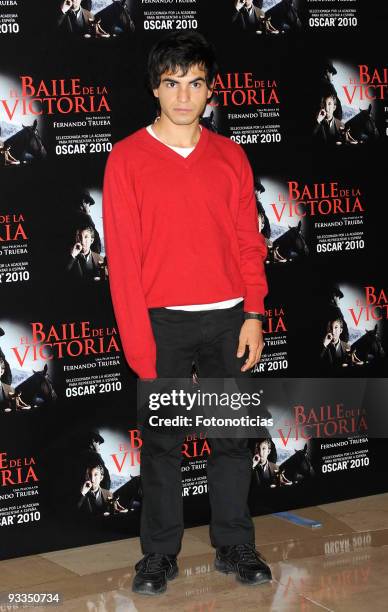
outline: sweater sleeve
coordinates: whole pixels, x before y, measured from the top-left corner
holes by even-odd
[[[244,298],[244,312],[256,312],[264,315],[264,299],[268,291],[264,262],[267,252],[264,236],[258,230],[257,212],[252,171],[245,152],[241,149],[242,153],[242,162],[240,178],[240,198],[237,222],[237,234],[240,251],[240,267],[246,290]]]
[[[126,359],[130,367],[142,378],[156,378],[156,347],[142,285],[141,278],[142,247],[141,232],[141,221],[130,172],[120,145],[115,145],[108,159],[104,178],[103,201],[103,213],[104,233],[109,274],[109,281],[113,305],[121,341]]]

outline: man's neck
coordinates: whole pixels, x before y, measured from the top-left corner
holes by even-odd
[[[199,124],[199,119],[189,125],[178,125],[174,124],[163,115],[152,125],[152,129],[156,136],[166,144],[170,146],[181,147],[194,147],[199,142],[201,130]]]

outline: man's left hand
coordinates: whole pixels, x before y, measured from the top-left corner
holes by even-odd
[[[241,369],[242,373],[250,369],[259,362],[264,345],[262,327],[262,322],[256,319],[249,319],[244,322],[241,328],[239,339],[239,344],[237,353],[237,357],[242,358],[248,345],[249,350],[249,355]]]

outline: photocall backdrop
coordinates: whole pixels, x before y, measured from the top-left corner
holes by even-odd
[[[251,377],[260,391],[262,379],[332,378],[360,385],[386,375],[388,287],[383,269],[388,215],[386,207],[387,99],[388,69],[383,63],[382,44],[388,23],[386,3],[363,0],[256,0],[251,16],[227,0],[82,0],[80,12],[73,17],[69,0],[5,0],[0,2],[0,150],[1,198],[0,221],[0,501],[1,559],[138,535],[142,497],[139,470],[142,446],[136,419],[136,379],[124,359],[109,292],[109,263],[106,259],[102,218],[102,188],[105,163],[115,142],[156,119],[156,107],[145,87],[146,58],[152,45],[170,30],[199,30],[215,45],[219,64],[213,95],[201,119],[204,126],[243,145],[254,172],[259,226],[268,244],[267,272],[270,290],[266,301],[265,350]],[[287,407],[268,388],[262,400],[267,411],[293,410],[294,420],[285,418],[282,426],[267,432],[271,479],[263,480],[256,465],[260,440],[250,440],[253,456],[250,504],[254,515],[376,493],[387,488],[385,440],[369,437],[364,392],[351,405],[326,394],[324,380],[319,391],[303,399],[303,393],[290,393]],[[187,526],[209,522],[205,458],[211,450],[205,435],[188,436],[183,445],[182,488]],[[100,502],[80,495],[84,482],[96,477],[102,489]],[[341,338],[337,350],[323,344],[336,325]],[[92,254],[87,266],[79,260],[77,242],[91,248]],[[284,472],[291,484],[284,485],[279,472]]]

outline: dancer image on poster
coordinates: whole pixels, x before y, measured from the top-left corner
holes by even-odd
[[[111,479],[109,471],[104,461],[101,451],[101,446],[105,441],[98,430],[92,431],[89,430],[81,434],[76,445],[77,449],[76,455],[78,464],[80,465],[83,472],[88,465],[101,465],[105,473],[101,485],[108,490],[111,486]]]
[[[82,486],[80,492],[80,497],[77,506],[80,511],[89,514],[102,514],[107,511],[109,507],[109,503],[108,499],[113,496],[109,490],[101,488],[101,482],[104,476],[104,471],[101,465],[91,465],[86,469],[85,481]]]
[[[265,439],[256,444],[253,460],[253,468],[258,486],[275,487],[277,483],[277,479],[278,469],[277,465],[269,461],[268,458],[272,449],[272,441],[269,439]]]
[[[76,280],[89,281],[94,281],[105,280],[107,277],[107,270],[105,258],[99,254],[91,250],[91,245],[94,239],[94,230],[91,226],[77,231],[74,245],[72,247],[66,266],[66,270],[69,275]]]
[[[60,0],[58,9],[57,20],[57,24],[59,29],[64,32],[73,34],[82,35],[88,34],[90,31],[90,20],[93,19],[93,14],[88,10],[81,6],[81,0]]]
[[[319,99],[325,98],[331,95],[335,97],[336,103],[336,108],[333,114],[337,119],[342,120],[342,105],[333,82],[333,77],[337,75],[337,71],[335,67],[331,61],[326,61],[322,68],[321,76],[319,86]]]
[[[83,513],[89,515],[109,515],[117,513],[125,513],[129,511],[122,506],[109,490],[102,488],[101,484],[104,478],[104,469],[102,465],[98,464],[92,464],[86,468],[85,480],[82,485],[77,505],[78,510]]]
[[[314,140],[322,144],[333,144],[342,143],[345,127],[343,123],[334,116],[337,106],[337,96],[331,93],[321,98],[321,106],[316,118],[316,124],[313,132]]]
[[[102,249],[101,238],[93,220],[91,213],[92,212],[91,207],[95,205],[95,201],[88,189],[82,189],[70,197],[70,204],[72,209],[68,223],[72,238],[78,230],[90,227],[94,232],[94,238],[91,246],[91,250],[99,255]]]
[[[232,23],[235,28],[243,32],[251,32],[259,34],[279,34],[279,30],[273,27],[271,23],[271,19],[266,17],[265,12],[260,8],[254,5],[253,0],[235,0],[234,9],[232,16]]]
[[[57,26],[61,32],[85,37],[109,38],[110,34],[104,31],[100,24],[91,11],[83,7],[86,5],[80,0],[60,0],[57,15]],[[87,3],[86,6],[91,6],[91,3]]]
[[[252,170],[242,146],[199,125],[199,121],[207,101],[211,98],[217,67],[212,47],[200,33],[176,31],[159,40],[151,50],[148,61],[149,86],[157,105],[157,120],[116,144],[108,159],[105,175],[103,204],[104,234],[110,269],[110,286],[113,304],[125,355],[129,365],[142,379],[177,378],[189,381],[194,360],[201,378],[250,377],[250,370],[260,359],[263,347],[264,298],[267,292],[264,264],[266,249],[264,237],[259,233]],[[181,471],[183,433],[155,432],[143,426],[143,441],[140,471],[143,495],[140,539],[144,557],[137,565],[132,589],[137,593],[156,594],[166,591],[168,581],[178,574],[176,557],[179,552],[184,528]],[[252,457],[246,439],[225,439],[212,439],[207,468],[212,516],[210,530],[211,543],[216,549],[215,568],[222,572],[232,572],[245,584],[258,584],[271,580],[271,571],[255,548],[254,526],[247,505],[251,476]],[[226,492],[234,490],[233,499]]]
[[[257,485],[272,488],[283,485],[292,485],[293,483],[286,478],[284,473],[279,470],[279,466],[268,460],[273,448],[273,441],[269,438],[265,438],[256,443],[254,452],[252,468],[253,466],[255,480]]]
[[[342,338],[344,327],[342,319],[335,319],[328,322],[327,328],[327,332],[323,340],[323,349],[321,353],[321,358],[326,365],[332,367],[347,365],[349,360],[350,348],[349,343],[344,341]]]

